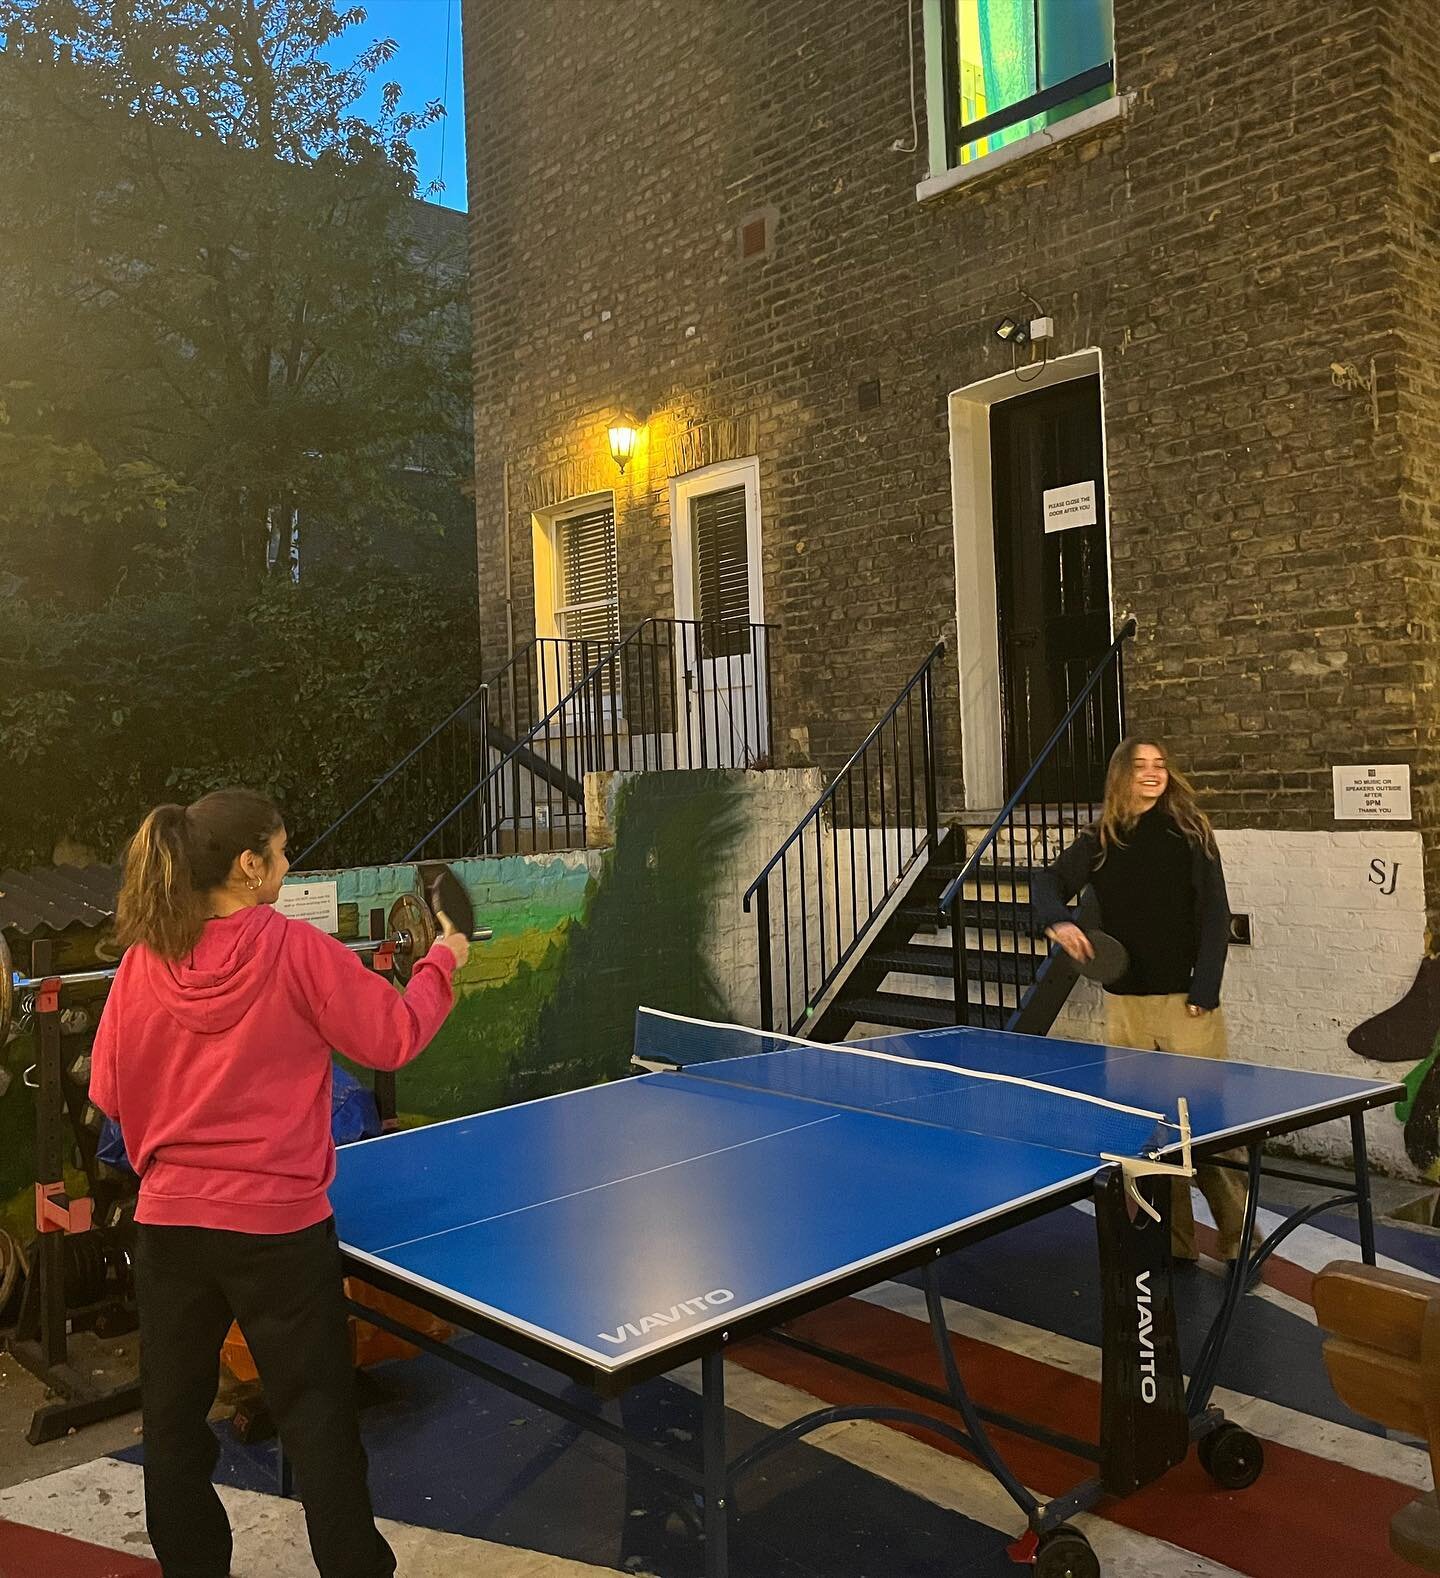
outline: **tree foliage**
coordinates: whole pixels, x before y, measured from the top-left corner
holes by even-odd
[[[7,306],[0,362],[0,751],[11,765],[0,799],[0,859],[43,859],[63,832],[107,850],[153,799],[194,794],[221,781],[249,782],[285,794],[302,824],[340,809],[475,679],[472,575],[456,573],[455,542],[474,543],[464,498],[471,463],[463,233],[419,201],[411,136],[441,110],[406,111],[393,84],[370,120],[355,104],[394,51],[385,39],[361,49],[352,66],[331,64],[338,40],[364,27],[364,11],[325,0],[0,0],[0,284]],[[441,689],[417,680],[415,630],[438,619],[458,660]],[[299,521],[300,581],[286,574],[290,524]]]

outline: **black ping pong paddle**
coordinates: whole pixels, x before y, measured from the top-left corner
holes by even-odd
[[[483,940],[491,934],[488,929],[477,932],[472,904],[468,892],[448,865],[438,864],[424,868],[423,879],[427,901],[437,920],[442,914],[453,928],[468,939]]]
[[[1111,984],[1122,977],[1129,968],[1129,955],[1123,944],[1111,934],[1098,927],[1087,927],[1083,930],[1093,949],[1093,957],[1088,961],[1075,963],[1080,974],[1103,985]]]

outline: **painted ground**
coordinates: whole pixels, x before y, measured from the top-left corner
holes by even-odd
[[[1222,1373],[1218,1403],[1266,1442],[1267,1469],[1256,1487],[1235,1494],[1216,1490],[1194,1459],[1140,1495],[1083,1520],[1110,1578],[1308,1578],[1317,1570],[1379,1578],[1412,1572],[1387,1550],[1388,1516],[1429,1484],[1426,1455],[1348,1413],[1328,1387],[1309,1298],[1312,1273],[1331,1259],[1355,1255],[1355,1223],[1336,1215],[1294,1235],[1263,1288],[1246,1300]],[[410,1575],[482,1573],[499,1578],[568,1578],[594,1569],[700,1578],[704,1557],[686,1495],[651,1467],[627,1464],[617,1450],[432,1359],[382,1365],[364,1378],[365,1424],[376,1503]],[[1005,1551],[1019,1525],[1009,1500],[956,1449],[889,1425],[854,1423],[832,1427],[775,1456],[741,1487],[732,1545],[733,1578],[999,1578],[1015,1570]],[[1071,1434],[1091,1434],[1098,1413],[1099,1322],[1092,1218],[1075,1207],[954,1256],[943,1270],[948,1322],[962,1367],[980,1401],[1038,1417]],[[0,1573],[5,1578],[134,1578],[158,1572],[144,1546],[138,1460],[144,1447],[0,1493]],[[729,1376],[732,1451],[823,1401],[883,1401],[886,1389],[762,1339],[735,1350]],[[236,1524],[238,1578],[309,1573],[299,1509],[274,1497],[274,1446],[240,1447],[223,1428],[221,1472]],[[806,1331],[921,1377],[937,1370],[919,1290],[894,1281],[806,1318]],[[646,1385],[606,1411],[636,1432],[682,1452],[698,1448],[698,1373],[681,1371]],[[1042,1493],[1059,1492],[1083,1476],[1085,1466],[1061,1452],[1000,1435],[1023,1480]],[[1190,1353],[1222,1287],[1214,1264],[1181,1274],[1182,1339]],[[1440,1236],[1385,1226],[1379,1247],[1389,1263],[1440,1276]]]

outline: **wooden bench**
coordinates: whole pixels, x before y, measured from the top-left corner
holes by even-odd
[[[1336,1394],[1355,1412],[1393,1430],[1423,1439],[1429,1447],[1433,1481],[1440,1466],[1440,1281],[1339,1260],[1327,1266],[1314,1280],[1314,1305],[1319,1325],[1331,1335],[1324,1344],[1324,1359]],[[1390,1546],[1399,1556],[1425,1570],[1440,1573],[1440,1510],[1433,1490],[1394,1515],[1390,1527]]]

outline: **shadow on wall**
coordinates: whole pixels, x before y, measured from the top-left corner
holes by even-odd
[[[399,1106],[411,1121],[452,1117],[623,1076],[628,1072],[636,1010],[641,1004],[708,1018],[723,1014],[723,993],[703,949],[707,903],[739,840],[745,815],[733,776],[719,773],[643,774],[618,786],[612,816],[616,842],[611,850],[491,858],[458,863],[453,867],[470,892],[478,923],[493,927],[493,941],[475,946],[460,981],[460,1000],[432,1046],[399,1077]]]

